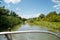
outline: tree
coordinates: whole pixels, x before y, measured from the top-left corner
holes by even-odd
[[[20,18],[22,17],[19,18],[17,14],[15,12],[11,11],[11,12],[7,9],[4,8],[6,7],[0,7],[0,31],[1,31],[8,29],[9,27],[12,28],[16,25],[21,23],[25,21],[25,19]],[[10,13],[10,14],[9,15],[9,13]],[[3,29],[4,30],[2,30],[2,29]]]
[[[10,15],[13,16],[18,16],[15,12],[11,11]]]
[[[47,14],[46,19],[47,21],[54,22],[58,22],[57,17],[58,16],[56,12],[57,11],[52,11],[54,12],[49,12],[51,13]]]
[[[0,7],[0,15],[9,15],[9,10],[4,8],[5,7]]]
[[[60,13],[58,14],[59,16],[60,14]]]
[[[55,15],[57,15],[56,11],[54,11],[49,13],[48,12],[47,17],[51,17]]]
[[[8,21],[7,16],[0,16],[0,32],[3,28],[3,30],[8,29],[9,25],[10,27],[9,19]]]
[[[41,18],[41,19],[45,17],[45,15],[44,14],[40,14],[39,18]]]
[[[5,8],[5,6],[2,7]]]

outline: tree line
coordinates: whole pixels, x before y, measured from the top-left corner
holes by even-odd
[[[43,21],[54,22],[60,22],[60,13],[55,12],[57,11],[51,11],[53,12],[49,12],[47,15],[41,14],[40,13],[39,17],[27,19],[30,20],[32,22],[35,20],[39,21]]]
[[[60,13],[58,13],[55,11],[49,13],[45,16],[44,14],[41,14],[38,18],[42,19],[44,21],[55,22],[60,22]]]
[[[11,11],[10,10],[5,8],[5,6],[1,7],[0,8],[0,31],[3,31],[8,29],[9,27],[12,28],[16,25],[19,24],[23,23],[26,19],[19,17],[15,12]]]
[[[28,23],[32,25],[36,25],[40,27],[46,27],[49,31],[60,32],[60,13],[55,12],[57,11],[51,11],[53,12],[49,12],[47,15],[41,14],[40,13],[39,17],[31,18],[27,20]]]

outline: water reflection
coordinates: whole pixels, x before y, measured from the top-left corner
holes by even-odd
[[[33,25],[25,24],[21,26],[17,31],[26,30],[48,30],[46,28],[42,28],[41,26],[41,28],[35,25]]]

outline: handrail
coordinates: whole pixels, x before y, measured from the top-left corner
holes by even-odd
[[[27,33],[44,33],[53,35],[59,38],[60,39],[60,37],[58,35],[58,34],[51,32],[47,31],[35,30],[27,30],[23,31],[18,31],[6,32],[0,32],[0,35],[5,34],[16,34]]]

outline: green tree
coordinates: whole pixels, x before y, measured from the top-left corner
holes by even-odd
[[[57,15],[56,11],[55,11],[48,13],[46,17],[46,20],[52,22],[56,22],[57,20],[56,19]]]
[[[9,19],[8,21],[7,16],[0,16],[0,32],[3,28],[3,30],[8,29],[9,25],[10,27]]]
[[[15,12],[11,11],[10,15],[13,16],[18,16]]]
[[[4,8],[6,7],[0,7],[0,31],[6,30],[10,27],[11,28],[12,28],[16,25],[21,23],[25,21],[26,20],[20,17],[19,19],[19,17],[15,12],[11,11],[11,12],[7,9]],[[2,29],[3,29],[4,30],[2,30]]]
[[[60,14],[60,13],[58,14],[59,16]]]
[[[57,15],[56,11],[54,11],[49,13],[48,12],[47,17],[51,17],[55,15]]]
[[[41,19],[45,17],[45,15],[44,14],[40,14],[39,17],[40,19],[41,17]]]
[[[9,15],[9,10],[4,8],[5,7],[0,7],[0,15]]]

